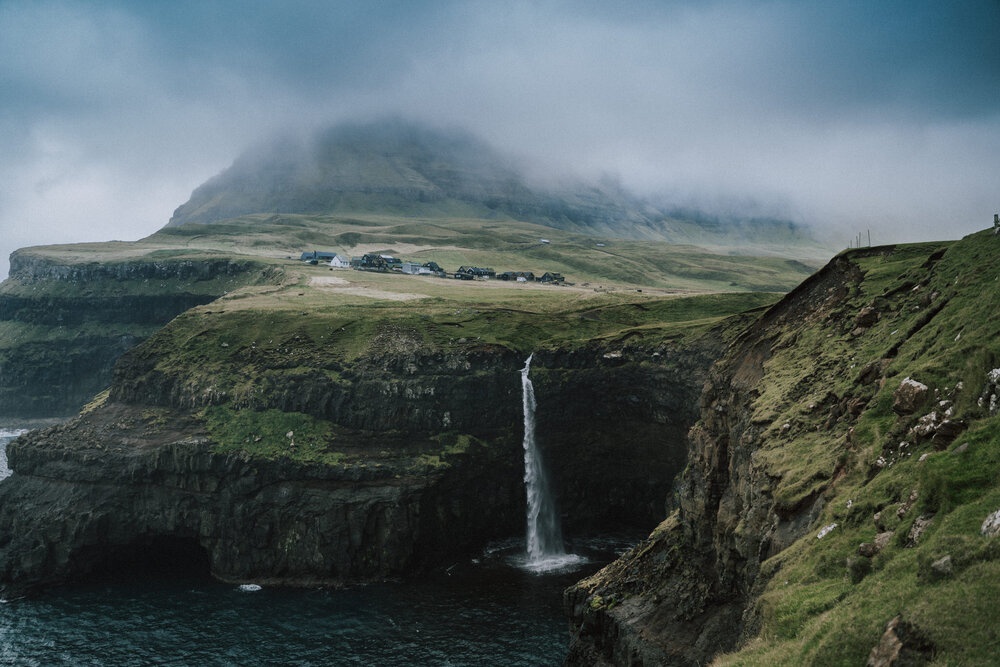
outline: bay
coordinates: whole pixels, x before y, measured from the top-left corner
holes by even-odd
[[[572,569],[541,574],[522,569],[524,541],[519,538],[493,544],[477,557],[446,564],[418,579],[350,587],[338,590],[265,588],[255,591],[189,574],[154,573],[89,582],[53,590],[33,598],[0,602],[0,664],[36,666],[61,665],[352,665],[540,666],[561,664],[569,642],[568,624],[561,610],[562,590],[619,554],[637,535],[613,535],[571,540],[567,546],[586,560]],[[10,429],[0,432],[0,480],[7,475],[5,446],[15,433]]]

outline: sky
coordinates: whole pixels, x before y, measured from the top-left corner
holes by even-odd
[[[245,148],[281,131],[391,115],[471,131],[503,151],[531,160],[540,170],[612,177],[634,192],[717,213],[739,212],[779,216],[813,226],[845,247],[856,234],[870,230],[873,244],[955,238],[988,227],[1000,205],[1000,0],[620,0],[421,1],[251,0],[101,1],[0,0],[0,277],[7,275],[7,255],[17,247],[54,243],[138,239],[160,229],[196,187],[228,166]]]

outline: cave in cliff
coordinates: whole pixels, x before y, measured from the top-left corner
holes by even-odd
[[[177,536],[161,535],[141,537],[128,544],[105,548],[97,555],[93,575],[96,579],[112,579],[117,582],[171,579],[207,580],[211,578],[211,566],[208,552],[193,538]]]

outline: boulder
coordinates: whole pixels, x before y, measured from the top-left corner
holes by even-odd
[[[984,521],[981,527],[981,534],[986,537],[995,537],[1000,535],[1000,508],[998,510],[989,515]]]
[[[905,415],[914,413],[927,399],[929,392],[928,386],[911,378],[907,377],[901,382],[899,387],[894,394],[893,411],[898,414]]]
[[[855,318],[855,326],[859,328],[867,328],[872,326],[879,320],[879,314],[877,310],[871,306],[866,306],[860,310]]]
[[[920,515],[914,522],[908,534],[907,547],[912,547],[916,546],[924,533],[933,521],[933,515]]]
[[[995,368],[988,372],[986,382],[978,400],[978,406],[987,408],[990,415],[993,415],[1000,411],[1000,396],[1000,368]]]
[[[887,531],[877,534],[873,542],[865,542],[858,546],[858,554],[868,558],[872,558],[884,549],[888,545],[891,538],[895,533],[892,531]]]
[[[932,441],[937,449],[944,449],[951,444],[966,427],[964,420],[943,418],[936,410],[920,417],[916,425],[908,432],[918,441]]]
[[[879,642],[872,650],[866,663],[868,667],[898,667],[923,665],[929,663],[934,654],[934,646],[924,635],[917,626],[897,616],[888,623],[886,630]]]

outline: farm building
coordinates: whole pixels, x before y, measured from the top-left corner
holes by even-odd
[[[462,266],[454,274],[455,278],[460,279],[469,280],[478,279],[483,280],[497,277],[494,269],[469,266]]]
[[[401,269],[402,273],[410,275],[430,275],[434,273],[430,268],[418,263],[410,262],[402,262]]]

